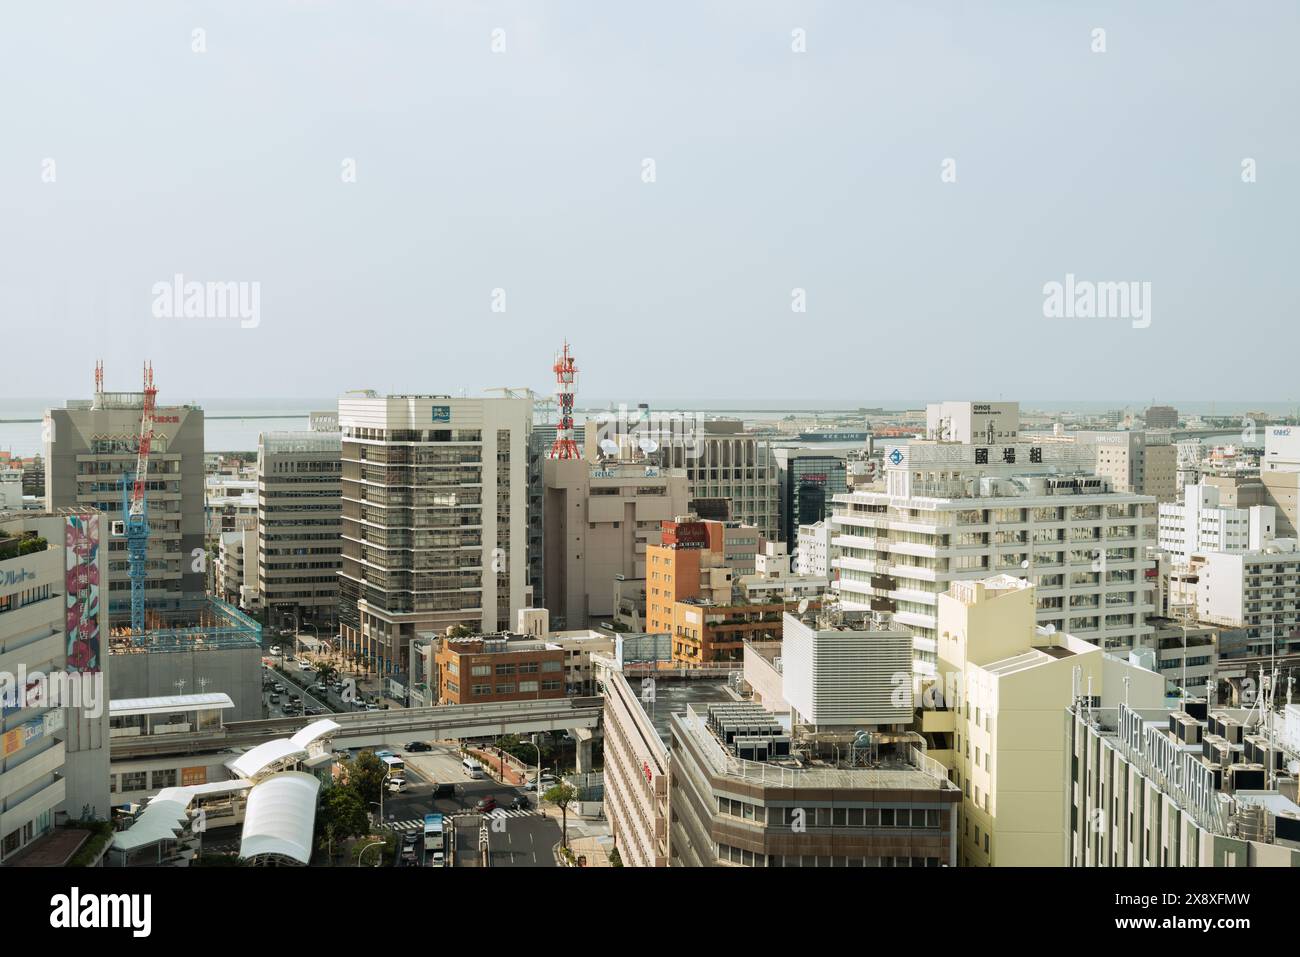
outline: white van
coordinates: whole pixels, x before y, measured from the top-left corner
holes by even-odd
[[[407,786],[406,781],[402,778],[393,777],[386,780],[386,786],[389,791],[395,793],[399,793],[405,791]]]
[[[462,762],[462,768],[470,779],[481,779],[485,777],[481,764],[476,760],[472,758],[465,758]]]

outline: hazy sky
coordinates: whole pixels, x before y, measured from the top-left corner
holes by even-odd
[[[511,384],[550,390],[552,355],[566,335],[576,349],[584,394],[605,397],[930,398],[1296,399],[1298,153],[1300,4],[1285,2],[663,2],[368,2],[72,3],[20,0],[0,12],[0,397],[89,394],[95,357],[105,358],[110,389],[138,389],[140,359],[152,357],[164,401],[197,396],[331,395],[348,388],[446,392]],[[1043,286],[1072,274],[1084,280],[1150,282],[1150,326],[1119,319],[1045,319]],[[257,327],[229,318],[156,319],[153,286],[180,274],[193,281],[260,283]],[[793,289],[806,289],[806,313],[791,311]],[[1244,158],[1254,159],[1257,182],[1243,183]],[[942,182],[944,160],[955,160],[956,182]],[[493,290],[505,290],[505,312],[493,311]]]

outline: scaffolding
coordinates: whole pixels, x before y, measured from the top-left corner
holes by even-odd
[[[111,654],[156,653],[180,651],[223,650],[261,646],[262,625],[225,602],[211,597],[202,597],[149,606],[146,611],[144,631],[138,634],[129,627],[119,626],[110,628],[109,645]]]

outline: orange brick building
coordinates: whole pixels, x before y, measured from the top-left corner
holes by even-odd
[[[566,651],[539,640],[522,637],[489,636],[485,637],[444,638],[434,655],[434,677],[437,683],[437,704],[463,704],[558,698],[565,697],[565,663]]]

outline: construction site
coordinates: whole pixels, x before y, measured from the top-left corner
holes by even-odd
[[[151,363],[144,363],[142,389],[137,392],[105,391],[103,363],[96,363],[93,400],[70,400],[65,408],[50,412],[52,498],[91,505],[109,516],[106,579],[109,619],[108,653],[114,656],[109,672],[111,697],[130,698],[220,691],[229,694],[236,706],[231,720],[261,718],[260,687],[261,625],[229,604],[205,594],[207,556],[203,549],[203,412],[195,405],[158,406]]]

